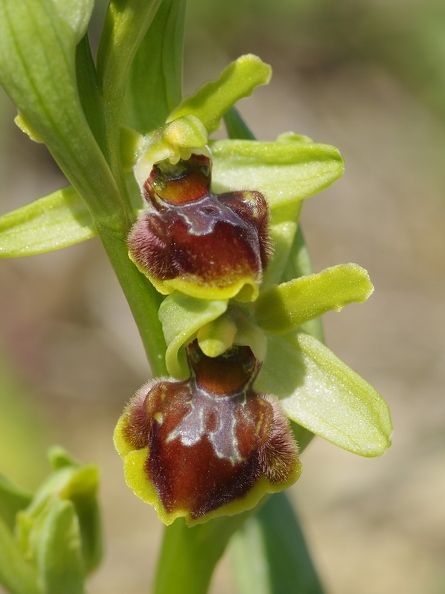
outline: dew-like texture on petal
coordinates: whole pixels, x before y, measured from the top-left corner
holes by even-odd
[[[130,403],[119,421],[115,434],[116,448],[123,458],[127,483],[140,498],[154,506],[163,522],[169,525],[176,517],[184,517],[189,526],[222,514],[232,514],[252,508],[264,494],[284,489],[297,479],[301,471],[297,455],[297,448],[282,410],[274,398],[256,393],[251,386],[258,372],[259,364],[248,347],[235,347],[219,357],[210,358],[203,354],[195,341],[187,350],[192,373],[190,380],[180,381],[162,379],[151,382],[142,388]]]

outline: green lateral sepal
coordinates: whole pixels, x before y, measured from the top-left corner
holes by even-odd
[[[392,423],[387,403],[373,387],[338,358],[334,353],[315,338],[303,332],[294,331],[283,335],[269,337],[267,356],[256,385],[259,390],[272,393],[279,397],[281,405],[288,418],[321,437],[342,448],[362,456],[371,457],[382,455],[391,444]]]

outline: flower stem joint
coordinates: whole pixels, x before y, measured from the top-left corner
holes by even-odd
[[[127,483],[139,497],[154,506],[163,522],[169,524],[178,517],[184,517],[188,525],[199,523],[221,514],[230,515],[254,507],[264,494],[282,490],[295,482],[301,473],[297,449],[287,420],[274,397],[258,393],[252,387],[261,366],[248,346],[234,346],[222,355],[212,358],[205,355],[195,339],[186,349],[191,375],[188,380],[159,379],[151,381],[139,390],[124,412],[116,428],[115,439],[116,448],[123,458]]]

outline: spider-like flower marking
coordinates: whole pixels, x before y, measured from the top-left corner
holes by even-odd
[[[263,195],[256,191],[241,191],[218,194],[211,192],[211,160],[204,154],[192,154],[189,160],[180,160],[174,165],[168,160],[155,164],[143,187],[147,208],[140,216],[130,232],[128,241],[130,257],[140,270],[149,278],[159,292],[167,294],[177,290],[198,298],[227,299],[235,296],[242,301],[254,300],[257,296],[262,273],[270,254],[270,242],[268,232],[268,205]]]
[[[261,366],[248,346],[235,346],[219,357],[212,358],[205,356],[195,341],[186,348],[191,375],[187,381],[160,379],[148,383],[139,390],[124,412],[116,428],[115,444],[125,463],[126,481],[139,497],[154,505],[161,519],[167,524],[182,515],[190,526],[221,514],[233,514],[253,507],[264,494],[281,490],[291,485],[298,477],[301,470],[296,446],[287,421],[276,398],[255,392],[252,386]]]

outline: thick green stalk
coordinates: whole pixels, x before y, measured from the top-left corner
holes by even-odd
[[[171,525],[165,528],[161,554],[159,559],[153,594],[206,594],[212,578],[215,567],[223,554],[229,540],[234,533],[252,514],[253,510],[233,516],[217,518],[206,523],[191,528],[187,527],[182,519],[176,521]]]
[[[128,250],[124,234],[117,234],[105,227],[101,227],[99,222],[97,226],[99,234],[107,254],[125,295],[141,337],[154,376],[166,375],[165,358],[165,352],[166,348],[165,341],[158,315],[161,298],[148,279],[141,274],[130,260],[128,256]]]

